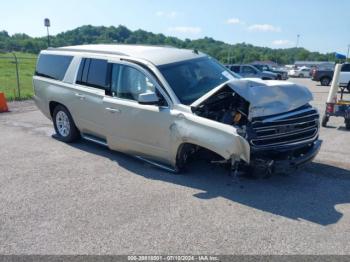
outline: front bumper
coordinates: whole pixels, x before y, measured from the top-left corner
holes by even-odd
[[[287,172],[297,168],[313,160],[316,156],[320,150],[322,142],[322,140],[315,140],[310,144],[302,148],[291,149],[290,151],[278,152],[271,153],[271,155],[268,153],[261,155],[261,153],[252,157],[252,161],[250,165],[255,166],[261,169],[266,170],[267,168],[272,169],[276,172]]]
[[[320,150],[322,142],[321,140],[316,140],[313,144],[308,150],[308,151],[302,154],[297,157],[292,158],[288,160],[277,161],[276,164],[284,166],[289,166],[287,167],[293,168],[298,167],[311,161],[314,159]]]

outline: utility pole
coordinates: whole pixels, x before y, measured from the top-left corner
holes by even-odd
[[[347,54],[346,58],[349,59],[349,58],[350,44],[348,44]]]
[[[299,44],[299,42],[300,34],[297,34],[296,48],[298,48]]]
[[[47,44],[49,48],[50,46],[50,37],[49,33],[50,21],[48,18],[45,18],[44,21],[44,25],[47,29]]]

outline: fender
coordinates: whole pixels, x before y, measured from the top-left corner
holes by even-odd
[[[174,123],[170,127],[171,134],[170,137],[172,146],[171,151],[172,160],[171,161],[175,167],[177,152],[182,143],[189,143],[203,147],[216,153],[226,160],[232,159],[237,160],[242,160],[249,164],[250,160],[250,147],[248,142],[236,132],[234,127],[211,120],[194,115],[185,113],[186,114],[181,113],[176,116]]]

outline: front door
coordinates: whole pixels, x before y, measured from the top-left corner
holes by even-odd
[[[104,97],[105,121],[107,128],[107,140],[110,147],[117,150],[141,156],[151,156],[155,159],[165,161],[169,160],[170,132],[170,127],[173,121],[173,118],[169,104],[158,88],[152,76],[148,74],[146,70],[133,64],[125,63],[111,64],[111,85],[110,96]],[[138,95],[148,91],[156,92],[160,97],[161,104],[157,105],[143,105],[138,103]]]

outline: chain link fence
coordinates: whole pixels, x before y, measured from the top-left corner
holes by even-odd
[[[36,55],[20,53],[0,53],[0,92],[4,92],[7,99],[10,100],[17,100],[26,99],[32,97],[33,93],[32,83],[32,79],[34,72],[37,58]]]

